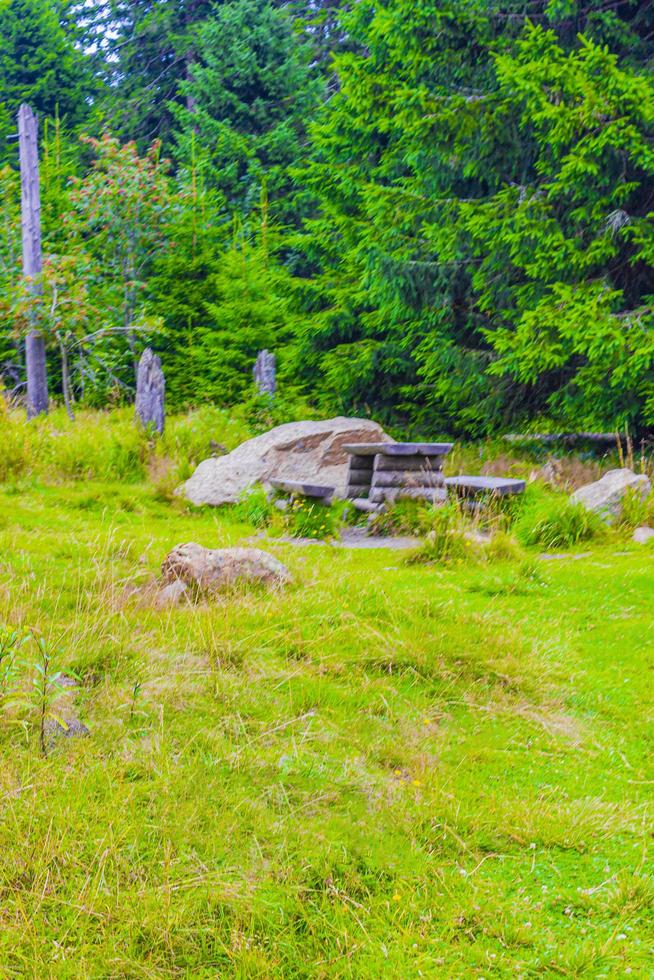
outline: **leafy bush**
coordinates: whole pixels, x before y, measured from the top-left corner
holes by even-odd
[[[519,541],[526,546],[538,546],[550,549],[572,547],[581,542],[603,534],[606,529],[600,517],[594,513],[587,510],[582,504],[565,497],[552,497],[535,501],[532,505],[525,508],[515,523],[513,530]]]
[[[292,537],[301,537],[312,538],[321,540],[338,537],[343,520],[344,505],[338,503],[328,504],[302,497],[298,497],[293,500],[284,515],[284,524],[287,531]]]
[[[257,528],[261,528],[269,526],[275,513],[274,508],[264,487],[260,485],[255,485],[244,492],[238,504],[232,509],[232,513],[235,518],[253,526]]]
[[[654,494],[650,494],[647,498],[643,499],[640,493],[635,488],[627,491],[623,498],[620,516],[618,523],[619,527],[630,530],[643,525],[650,525],[654,520]]]
[[[369,529],[372,534],[383,536],[389,536],[410,535],[423,536],[440,527],[443,505],[432,505],[426,501],[410,499],[400,499],[372,517],[369,523]],[[458,509],[457,501],[451,501],[446,505],[451,509]]]
[[[449,502],[439,508],[434,508],[431,523],[431,528],[422,546],[406,558],[406,564],[441,563],[467,560],[473,556],[473,547],[471,541],[465,535],[466,526],[461,512],[456,502]]]

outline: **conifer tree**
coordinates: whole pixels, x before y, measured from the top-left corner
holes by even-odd
[[[179,98],[179,82],[191,78],[196,57],[196,37],[198,31],[215,6],[215,0],[93,0],[89,3],[77,0],[76,23],[84,23],[87,37],[103,55],[97,66],[108,82],[102,107],[103,125],[108,126],[122,138],[136,140],[143,150],[155,139],[167,140],[173,122],[171,107]]]
[[[319,213],[307,223],[306,254],[319,271],[305,289],[313,316],[301,339],[307,378],[321,370],[328,406],[396,415],[433,430],[488,431],[538,413],[577,413],[567,398],[583,378],[573,368],[583,352],[570,340],[562,363],[547,364],[547,353],[536,370],[521,369],[508,354],[519,321],[557,279],[554,255],[548,267],[542,252],[564,245],[578,260],[577,272],[563,281],[586,287],[608,275],[607,291],[617,313],[624,301],[612,295],[612,267],[628,268],[635,254],[632,232],[615,230],[612,247],[605,240],[610,214],[634,200],[641,235],[651,183],[643,154],[649,135],[644,39],[648,25],[635,4],[531,4],[531,14],[552,32],[539,54],[526,54],[524,4],[393,1],[361,1],[345,22],[355,50],[336,59],[340,87],[314,131],[314,159],[303,175],[319,202]],[[543,206],[530,225],[526,201],[546,201],[551,188],[544,174],[561,166],[580,140],[576,171],[552,212]],[[549,119],[559,98],[561,126],[569,125],[569,143],[555,143],[540,114]],[[589,130],[593,103],[609,127],[595,146],[581,122],[586,111]],[[574,61],[594,37],[612,43],[617,53]],[[638,308],[647,294],[648,275],[643,275],[644,250],[637,262],[641,283],[633,301]],[[596,316],[597,305],[588,291],[577,313],[586,318]],[[592,374],[596,393],[608,380],[601,372]],[[621,109],[634,142],[618,129]],[[513,268],[511,248],[521,251],[521,268]],[[566,216],[565,201],[579,205]],[[528,88],[544,87],[541,100]],[[559,237],[548,237],[560,219]],[[575,226],[583,245],[575,249]],[[645,101],[637,111],[635,92]]]
[[[310,48],[298,37],[286,12],[276,8],[267,0],[232,0],[218,6],[197,35],[197,58],[190,78],[180,85],[187,104],[175,110],[179,125],[177,136],[177,159],[188,166],[196,159],[206,186],[217,189],[224,194],[228,208],[245,213],[258,207],[263,188],[270,202],[273,220],[291,220],[295,208],[283,200],[291,193],[290,167],[300,159],[304,150],[307,123],[319,103],[321,84],[310,66]]]
[[[0,126],[5,129],[0,134],[0,159],[15,156],[15,151],[7,146],[7,129],[15,129],[15,118],[20,102],[27,102],[40,117],[53,116],[58,113],[71,127],[85,118],[89,108],[89,97],[93,89],[89,59],[75,45],[73,40],[65,31],[60,20],[60,5],[52,0],[3,0],[0,4],[0,89],[2,93],[3,111],[0,117]]]

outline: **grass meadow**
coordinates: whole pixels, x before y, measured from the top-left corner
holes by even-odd
[[[286,562],[296,581],[287,591],[237,591],[211,603],[156,611],[134,590],[152,579],[169,549],[188,540],[213,548],[251,540],[257,531],[228,512],[190,509],[169,495],[170,485],[205,451],[206,427],[188,420],[172,425],[167,438],[178,456],[150,458],[135,438],[128,461],[102,427],[83,423],[84,440],[63,450],[32,447],[66,445],[64,419],[16,435],[20,423],[5,424],[0,491],[0,624],[29,636],[19,651],[26,685],[34,687],[41,647],[71,683],[52,700],[52,712],[75,713],[91,730],[88,738],[62,739],[44,756],[38,739],[38,704],[30,696],[0,712],[0,974],[9,977],[349,977],[650,977],[654,946],[653,810],[654,550],[615,535],[540,559],[534,548],[528,574],[511,562],[407,565],[401,552],[265,541],[265,547]],[[215,418],[216,438],[228,446],[243,437],[241,423]]]

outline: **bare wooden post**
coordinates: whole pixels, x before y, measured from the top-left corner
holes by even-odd
[[[165,380],[161,365],[160,358],[152,352],[151,348],[146,348],[139,361],[137,373],[136,402],[135,404],[137,419],[145,429],[151,428],[160,434],[164,432],[165,418],[164,402],[165,392]]]
[[[29,283],[30,290],[35,297],[41,293],[40,277],[42,270],[38,145],[37,137],[38,129],[36,117],[28,104],[21,104],[18,115],[19,147],[21,182],[21,206],[23,273]],[[39,414],[48,412],[48,391],[46,367],[45,338],[37,329],[31,329],[26,337],[27,417],[31,419]]]
[[[266,350],[261,350],[258,355],[254,366],[253,373],[255,383],[260,394],[266,394],[273,396],[276,390],[276,362],[275,355],[270,353]]]

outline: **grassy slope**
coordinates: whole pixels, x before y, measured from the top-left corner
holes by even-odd
[[[90,739],[68,742],[44,761],[34,737],[7,730],[0,741],[0,965],[9,976],[469,977],[649,975],[654,938],[651,845],[654,572],[651,552],[641,549],[621,556],[596,548],[590,558],[544,562],[542,583],[513,590],[511,571],[404,567],[397,553],[272,546],[296,574],[297,585],[285,594],[234,596],[211,607],[154,613],[123,597],[127,585],[151,575],[172,545],[188,540],[224,546],[252,533],[212,513],[185,514],[153,499],[144,487],[88,485],[5,489],[0,495],[0,621],[39,626],[62,649],[61,660],[84,677],[75,708],[93,731]]]

